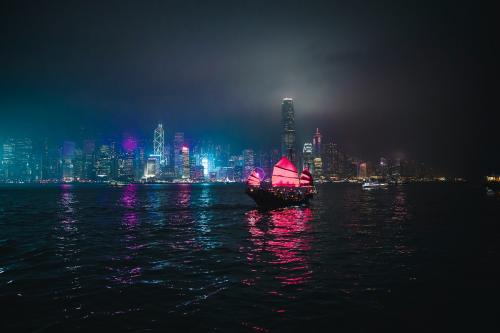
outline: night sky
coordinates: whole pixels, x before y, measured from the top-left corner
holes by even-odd
[[[462,5],[455,1],[372,1],[281,2],[273,1],[192,2],[188,1],[5,1],[0,2],[0,139],[12,135],[49,136],[70,139],[81,126],[96,134],[115,135],[126,132],[149,137],[158,121],[163,121],[169,138],[177,131],[184,131],[188,137],[229,140],[236,149],[248,146],[259,148],[279,147],[281,98],[294,97],[300,144],[319,126],[327,141],[333,140],[352,155],[367,159],[399,156],[426,162],[437,169],[457,174],[480,175],[500,170],[498,125],[491,120],[498,112],[498,58],[497,11],[479,2]]]

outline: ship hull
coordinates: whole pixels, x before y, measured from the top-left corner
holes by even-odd
[[[256,203],[259,207],[281,207],[290,206],[307,205],[312,198],[315,190],[308,188],[285,188],[281,189],[277,188],[265,189],[261,188],[249,187],[246,192]]]

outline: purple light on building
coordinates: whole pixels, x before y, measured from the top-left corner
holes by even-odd
[[[134,151],[137,147],[137,140],[133,137],[129,136],[123,139],[122,146],[125,151],[129,153]]]

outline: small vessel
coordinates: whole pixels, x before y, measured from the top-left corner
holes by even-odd
[[[369,180],[367,181],[366,181],[362,184],[362,188],[367,190],[372,189],[383,188],[387,188],[388,184],[386,183],[381,183],[377,181],[373,181]]]
[[[272,182],[266,181],[264,172],[261,168],[254,169],[247,179],[247,186],[246,193],[256,202],[258,206],[265,207],[276,207],[291,206],[307,204],[316,192],[313,183],[313,177],[307,168],[303,170],[299,178],[297,170],[293,163],[285,157],[282,157],[274,167],[271,179]]]
[[[486,187],[486,195],[489,196],[495,196],[495,192],[492,188],[488,187]]]
[[[128,184],[122,181],[119,181],[113,180],[109,182],[110,187],[111,186],[120,187],[127,185]]]

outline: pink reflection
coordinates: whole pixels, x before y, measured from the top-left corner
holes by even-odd
[[[135,210],[138,202],[137,193],[138,189],[138,185],[134,184],[128,184],[123,190],[120,200],[120,205],[125,211],[123,215],[122,222],[126,228],[127,232],[124,239],[125,242],[126,254],[121,258],[114,259],[120,262],[120,267],[116,269],[116,274],[114,274],[113,279],[115,281],[122,284],[133,284],[141,277],[143,269],[135,264],[134,264],[139,252],[144,246],[144,245],[137,242],[136,230],[135,229],[138,225],[138,217]]]
[[[184,208],[189,206],[191,198],[191,185],[189,184],[179,184],[178,187],[179,187],[177,193],[177,204]]]
[[[128,210],[124,214],[122,222],[129,228],[132,228],[136,226],[138,222],[138,218],[135,209],[134,211],[137,201],[137,184],[128,184],[124,189],[121,198],[121,206]]]
[[[396,193],[393,204],[393,214],[392,219],[393,221],[402,222],[406,220],[409,216],[409,214],[406,201],[406,196],[404,191],[400,191]]]
[[[277,210],[267,213],[263,213],[256,210],[251,211],[246,214],[249,230],[254,247],[252,251],[247,255],[247,259],[251,262],[258,263],[266,263],[279,267],[280,273],[275,277],[284,285],[301,285],[307,282],[311,278],[311,273],[305,253],[311,249],[311,237],[305,234],[309,227],[309,223],[312,219],[312,213],[310,208],[286,208],[288,209]],[[247,285],[252,285],[256,282],[246,279],[243,283]],[[271,258],[267,255],[271,253]]]

